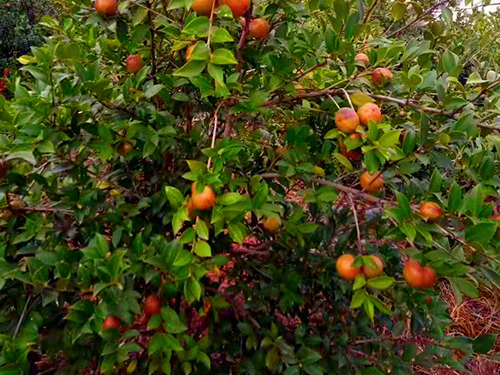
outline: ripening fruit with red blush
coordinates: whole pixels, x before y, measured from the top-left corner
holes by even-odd
[[[360,124],[360,119],[358,115],[354,109],[350,108],[342,108],[335,114],[335,123],[338,129],[343,132],[347,134],[351,134],[355,132],[357,128]]]
[[[369,66],[370,61],[368,56],[367,55],[363,53],[360,53],[355,56],[355,63],[359,65],[363,65],[365,67]]]
[[[160,298],[156,295],[150,295],[145,301],[144,308],[144,312],[147,316],[151,316],[155,315],[160,314],[162,306]]]
[[[380,191],[384,185],[384,181],[382,175],[377,171],[372,175],[368,172],[366,172],[362,175],[360,177],[360,183],[362,188],[369,193],[370,193],[374,194],[380,192]]]
[[[392,80],[393,76],[392,72],[389,69],[385,68],[377,68],[373,71],[372,76],[373,82],[377,84],[385,83],[389,83]]]
[[[274,233],[277,232],[281,225],[281,221],[278,216],[270,216],[263,221],[263,225],[266,231],[270,233]]]
[[[230,7],[234,18],[237,18],[242,16],[246,13],[250,6],[250,0],[219,0],[219,5],[221,6],[226,5]]]
[[[117,13],[118,9],[118,5],[117,0],[96,0],[94,6],[96,10],[100,15],[108,17],[113,16]]]
[[[215,9],[217,6],[217,1],[215,0],[196,0],[192,5],[191,9],[196,12],[200,15],[206,16],[210,16],[213,8]]]
[[[373,103],[366,103],[358,109],[357,113],[359,117],[359,119],[362,125],[368,125],[370,121],[372,121],[376,123],[380,123],[382,120],[382,114],[379,107],[375,104]]]
[[[342,154],[350,160],[357,160],[361,158],[362,153],[360,148],[357,148],[352,150],[348,150],[347,145],[341,140],[339,144],[340,149]],[[355,140],[362,139],[362,135],[359,133],[354,133],[349,136],[350,139]]]
[[[121,324],[119,319],[116,317],[106,317],[103,323],[103,325],[102,329],[105,330],[115,330],[119,328]]]
[[[378,256],[374,255],[370,255],[371,260],[372,259],[376,266],[375,268],[370,267],[370,266],[365,264],[362,268],[362,270],[364,274],[367,279],[375,277],[381,275],[383,272],[384,266],[383,262]]]
[[[257,39],[265,39],[268,35],[270,31],[271,27],[269,23],[264,19],[262,18],[251,20],[249,28],[249,32],[251,36]]]
[[[191,199],[194,209],[203,211],[211,209],[215,205],[216,195],[210,186],[206,185],[201,193],[197,193],[196,188],[196,183],[193,183],[192,188],[192,194]]]
[[[358,274],[362,272],[361,268],[356,268],[352,266],[355,260],[354,256],[350,254],[344,254],[337,259],[336,265],[337,271],[340,277],[346,280],[354,280]]]
[[[422,267],[417,261],[411,260],[404,266],[403,272],[403,276],[409,285],[415,288],[420,288],[431,287],[436,283],[437,279],[437,274],[435,270],[428,266]]]
[[[436,203],[434,202],[427,202],[421,205],[419,210],[420,214],[426,221],[431,223],[439,221],[442,215],[442,210],[440,206]]]
[[[137,54],[129,55],[126,61],[126,68],[127,72],[135,74],[136,73],[140,71],[143,66],[143,62],[141,56]]]

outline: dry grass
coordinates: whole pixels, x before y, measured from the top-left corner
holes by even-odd
[[[440,294],[449,307],[450,314],[453,322],[445,334],[452,336],[466,336],[474,338],[487,333],[500,334],[500,292],[496,289],[490,289],[484,287],[480,289],[481,294],[479,298],[475,299],[464,297],[461,302],[457,301],[455,295],[448,282],[442,282],[439,284]],[[433,370],[418,368],[415,373],[418,375],[463,375],[467,374],[480,375],[500,375],[500,363],[491,360],[485,356],[474,356],[466,365],[467,370],[461,372],[447,368],[431,369]],[[500,338],[496,343],[493,351],[495,354],[500,353]]]

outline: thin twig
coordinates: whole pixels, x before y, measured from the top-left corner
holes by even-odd
[[[357,234],[357,243],[358,251],[361,255],[362,254],[364,253],[362,244],[360,227],[358,222],[357,211],[354,202],[350,193],[347,194],[347,195],[350,202],[355,222]]]
[[[148,19],[150,24],[151,40],[151,45],[150,49],[151,57],[151,63],[152,69],[151,73],[153,78],[153,81],[156,85],[157,81],[156,74],[157,70],[156,66],[155,47],[155,29],[153,23],[152,12],[151,8],[148,12]],[[150,7],[152,7],[148,0],[147,4],[149,8]]]
[[[245,14],[245,24],[242,31],[238,45],[237,49],[236,54],[238,60],[238,64],[236,68],[236,72],[240,73],[242,69],[243,61],[243,50],[245,46],[249,33],[249,29],[251,21],[252,15],[252,9],[253,5],[250,1],[250,5]],[[241,75],[240,78],[241,79],[243,75]]]
[[[31,294],[29,295],[23,310],[17,325],[14,333],[13,336],[14,340],[16,338],[25,315],[27,310],[28,305],[31,300],[32,295]]]
[[[214,116],[214,126],[211,145],[212,150],[215,146],[216,136],[217,132],[218,120],[218,115],[220,107],[221,107],[224,102],[222,100],[217,107]],[[211,165],[212,158],[210,157],[207,163],[207,167],[208,171],[210,169]]]
[[[364,18],[363,23],[364,24],[366,24],[369,19],[370,16],[376,6],[378,2],[378,0],[374,0],[373,4],[372,5],[367,12]]]
[[[215,7],[216,1],[217,0],[213,0],[213,2],[210,17],[209,29],[207,41],[207,46],[211,55],[211,51],[210,46],[212,37],[213,21]]]
[[[349,95],[345,89],[341,88],[340,90],[344,93],[347,100],[351,108],[354,110],[354,107],[352,103]]]

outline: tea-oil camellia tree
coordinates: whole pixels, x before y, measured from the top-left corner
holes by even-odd
[[[44,18],[41,25],[47,33],[46,44],[19,58],[22,68],[7,77],[8,100],[0,95],[1,155],[0,220],[1,375],[12,374],[410,374],[418,367],[448,366],[461,371],[472,355],[489,353],[497,336],[487,334],[474,338],[446,336],[450,316],[436,289],[437,283],[450,283],[457,299],[478,297],[481,284],[500,288],[499,245],[499,127],[494,121],[500,114],[498,60],[477,61],[478,52],[465,40],[454,40],[453,0],[434,3],[361,1],[219,0],[61,0],[62,19]]]

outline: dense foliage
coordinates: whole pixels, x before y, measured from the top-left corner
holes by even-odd
[[[113,0],[63,0],[64,16],[60,21],[45,16],[39,25],[49,34],[45,44],[18,58],[23,67],[5,81],[9,100],[0,94],[1,205],[0,262],[0,374],[319,374],[410,374],[415,366],[449,366],[461,371],[472,354],[488,354],[497,337],[487,334],[474,338],[446,336],[450,315],[434,289],[437,279],[450,284],[458,298],[478,296],[481,283],[500,288],[499,168],[500,128],[494,121],[500,115],[498,57],[485,51],[496,23],[477,17],[484,26],[475,33],[454,21],[451,0],[437,3],[324,0],[301,1],[279,0],[220,0],[217,8],[208,0],[121,0],[116,8]]]

